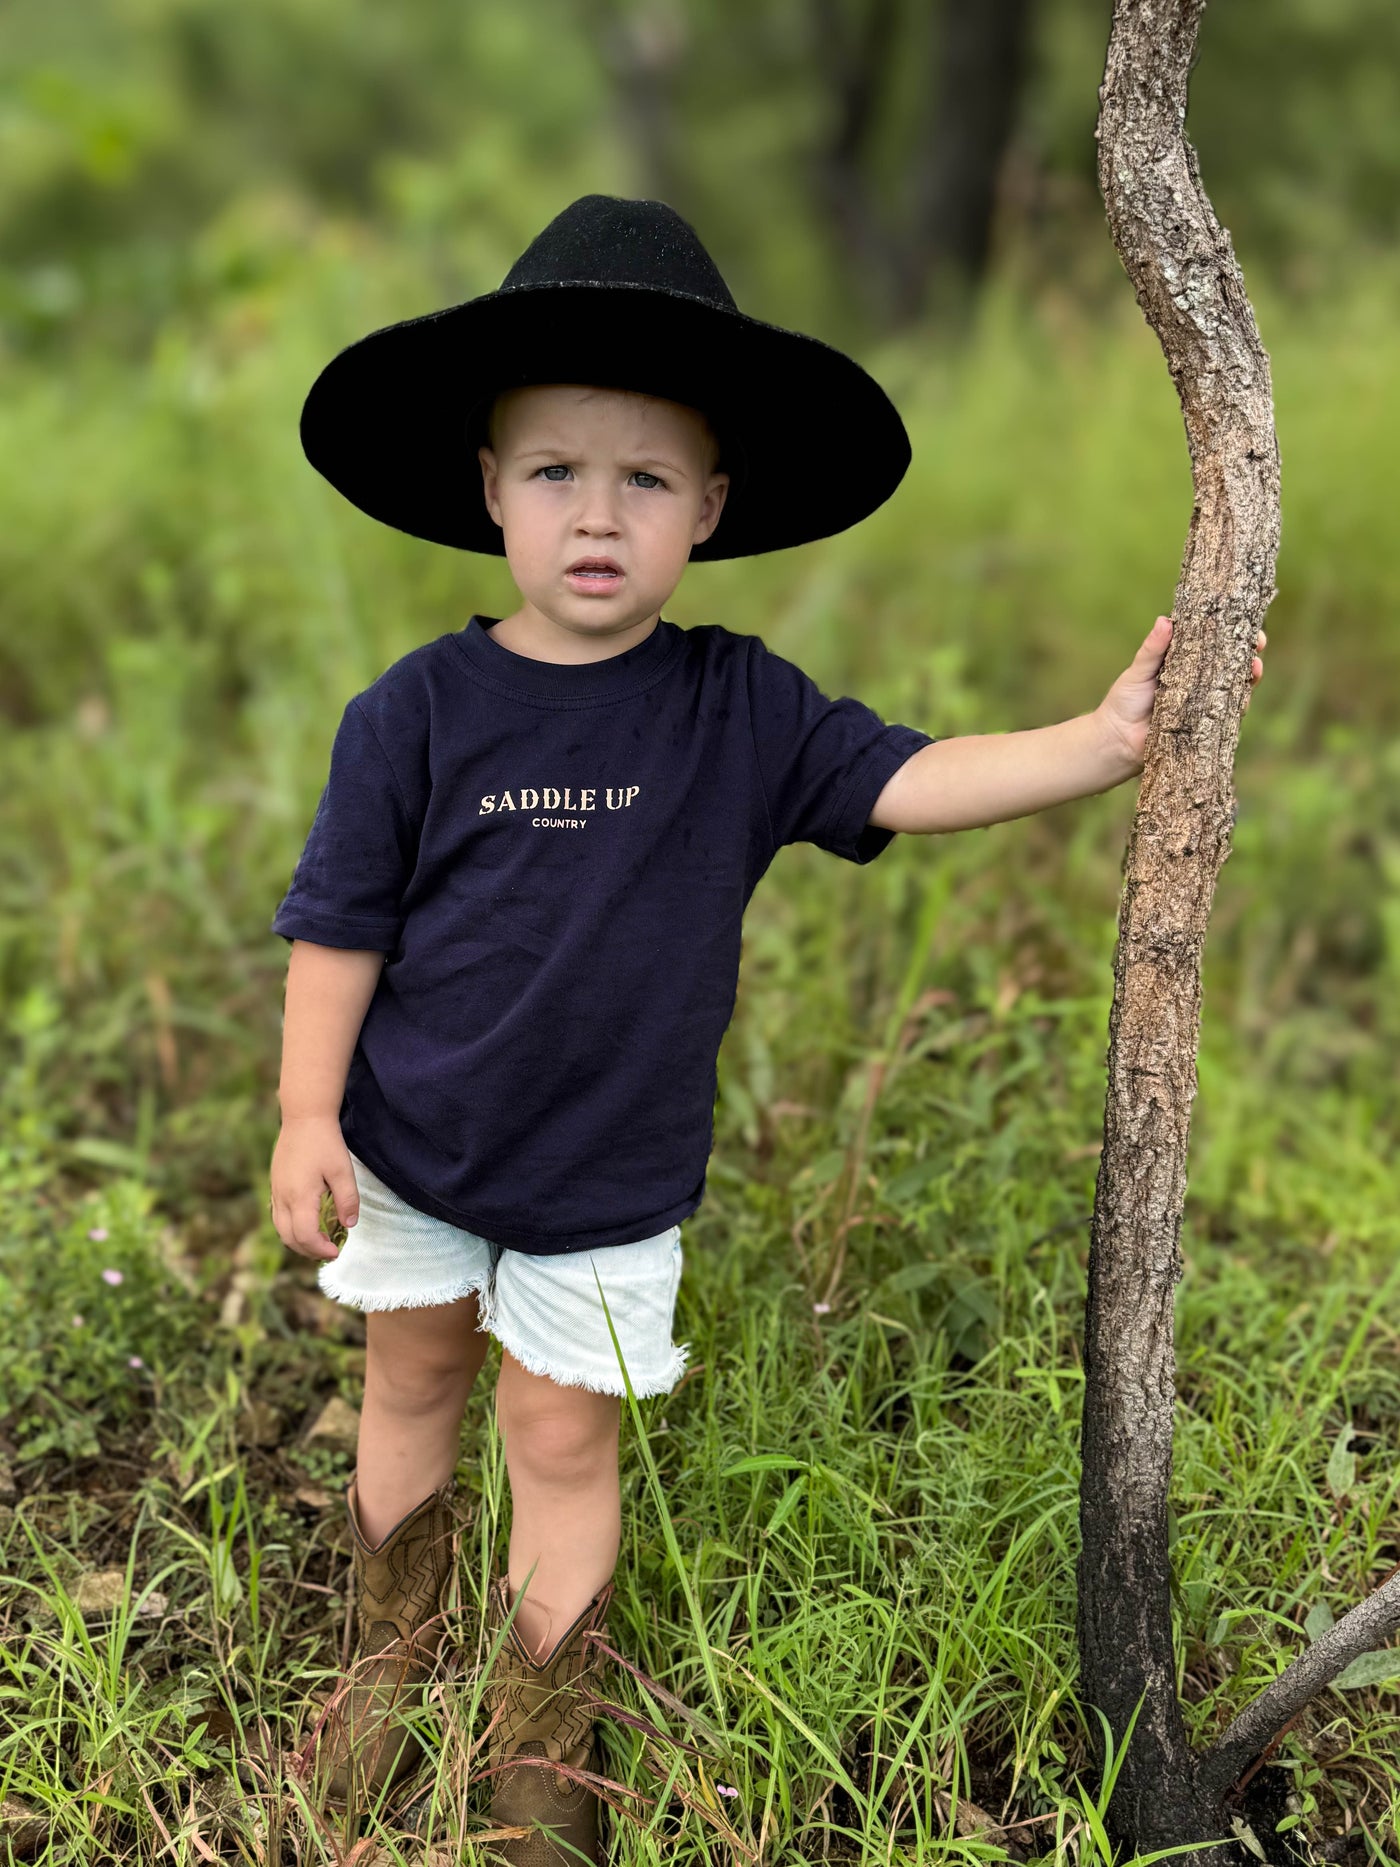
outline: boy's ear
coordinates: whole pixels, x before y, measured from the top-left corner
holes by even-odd
[[[498,493],[498,466],[495,454],[491,448],[483,445],[478,450],[478,459],[482,468],[484,497],[487,508],[494,522],[500,527],[503,523]]]
[[[714,532],[722,512],[731,478],[727,473],[719,472],[710,476],[705,490],[692,544],[704,543]]]

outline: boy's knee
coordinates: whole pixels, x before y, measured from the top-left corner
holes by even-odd
[[[619,1409],[612,1397],[561,1388],[559,1401],[533,1396],[523,1405],[518,1398],[506,1409],[502,1423],[508,1463],[539,1478],[559,1482],[587,1482],[616,1466]]]
[[[423,1332],[417,1335],[403,1327],[397,1311],[389,1325],[372,1316],[367,1331],[366,1380],[397,1406],[429,1409],[452,1402],[473,1379],[482,1348],[468,1335],[446,1337],[440,1333]]]
[[[397,1407],[412,1411],[432,1411],[462,1397],[472,1375],[463,1357],[454,1362],[432,1363],[397,1363],[387,1361],[375,1370],[374,1378],[381,1393]]]

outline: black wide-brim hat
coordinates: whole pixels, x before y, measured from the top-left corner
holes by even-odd
[[[537,236],[494,292],[374,331],[338,353],[317,377],[304,403],[299,433],[310,463],[361,511],[404,532],[459,549],[504,556],[503,536],[485,506],[477,448],[486,443],[490,403],[507,388],[534,383],[576,383],[634,390],[703,410],[716,432],[731,483],[716,532],[690,553],[695,560],[741,557],[826,537],[855,524],[889,498],[906,470],[911,452],[902,419],[880,386],[852,358],[816,339],[740,313],[715,263],[685,219],[663,203],[590,195],[573,202]]]

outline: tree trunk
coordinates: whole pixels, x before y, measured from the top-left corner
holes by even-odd
[[[1029,0],[942,0],[937,48],[936,107],[926,116],[927,140],[913,161],[914,215],[897,308],[901,317],[917,316],[934,290],[944,300],[969,293],[982,281],[989,259],[998,180],[1014,124],[1025,73],[1031,14]]]
[[[677,87],[689,47],[687,23],[681,8],[667,5],[627,6],[612,0],[587,0],[586,16],[602,62],[609,75],[621,122],[637,163],[641,193],[687,212],[688,194],[683,166],[678,158]]]
[[[854,286],[869,315],[882,324],[900,325],[924,313],[935,294],[942,310],[966,305],[988,267],[998,179],[1022,90],[1032,14],[1031,0],[942,0],[926,31],[933,107],[919,114],[907,160],[911,205],[903,217],[888,214],[872,167],[881,104],[898,61],[911,56],[896,0],[867,0],[853,13],[836,0],[809,0],[812,52],[831,100],[830,132],[815,156],[816,194],[837,249],[848,261]]]
[[[1115,0],[1099,116],[1099,177],[1114,243],[1165,357],[1182,404],[1196,494],[1174,606],[1174,636],[1160,676],[1125,863],[1109,1031],[1107,1099],[1089,1262],[1079,1577],[1081,1692],[1106,1715],[1117,1752],[1140,1697],[1142,1705],[1110,1808],[1113,1834],[1136,1851],[1222,1838],[1230,1832],[1214,1799],[1199,1783],[1175,1687],[1166,1519],[1175,1390],[1173,1325],[1191,1104],[1195,1094],[1203,944],[1217,876],[1228,855],[1234,811],[1232,769],[1259,626],[1272,596],[1279,527],[1279,467],[1268,366],[1228,235],[1216,221],[1183,130],[1189,71],[1205,0]],[[1229,1849],[1178,1856],[1184,1862],[1220,1862]]]
[[[869,173],[869,151],[892,61],[898,55],[900,21],[896,0],[869,0],[854,16],[836,0],[809,0],[807,38],[822,87],[830,95],[829,131],[814,152],[812,169],[815,197],[836,250],[846,268],[853,294],[871,321],[886,325],[892,316],[903,264],[900,242],[887,220],[883,203]]]
[[[1400,1569],[1315,1641],[1199,1756],[1188,1744],[1175,1687],[1167,1526],[1174,1398],[1174,1301],[1201,1002],[1201,960],[1211,902],[1234,822],[1232,770],[1259,626],[1271,599],[1279,532],[1279,467],[1269,369],[1228,235],[1217,223],[1184,132],[1188,78],[1205,0],[1116,0],[1098,116],[1099,178],[1114,242],[1181,399],[1193,471],[1194,503],[1174,606],[1175,633],[1159,679],[1136,810],[1126,853],[1110,1018],[1104,1138],[1093,1217],[1086,1324],[1079,1630],[1082,1699],[1102,1713],[1122,1761],[1108,1813],[1111,1837],[1133,1853],[1181,1846],[1183,1867],[1248,1859],[1239,1848],[1192,1846],[1230,1837],[1229,1797],[1297,1713],[1353,1660],[1400,1629]]]

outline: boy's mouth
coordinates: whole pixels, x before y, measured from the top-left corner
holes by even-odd
[[[572,588],[592,594],[606,594],[620,587],[625,575],[616,561],[606,557],[588,556],[578,560],[564,573]]]

